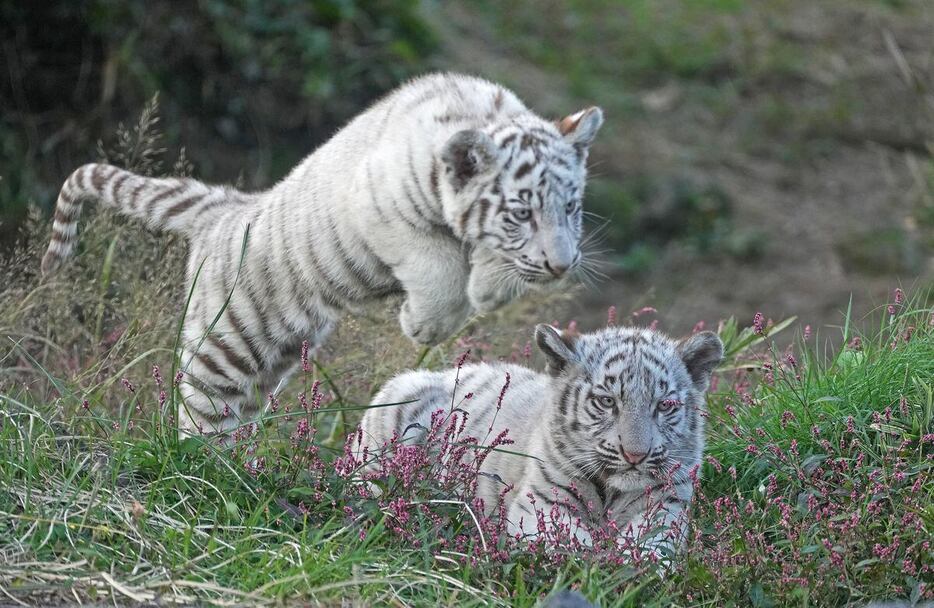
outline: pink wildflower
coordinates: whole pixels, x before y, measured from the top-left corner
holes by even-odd
[[[757,335],[762,335],[764,329],[763,320],[763,316],[761,312],[756,312],[754,316],[753,322],[753,326],[754,330]]]

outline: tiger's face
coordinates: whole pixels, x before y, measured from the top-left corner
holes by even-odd
[[[527,118],[502,125],[492,125],[484,130],[467,130],[455,134],[447,144],[442,157],[452,203],[446,206],[449,220],[456,235],[474,245],[491,251],[503,260],[503,268],[529,283],[546,283],[560,278],[580,264],[583,207],[582,202],[586,178],[586,163],[589,147],[603,121],[601,109],[593,107],[568,117],[556,124]]]
[[[723,347],[717,335],[711,332],[699,333],[681,342],[676,342],[656,332],[626,328],[612,328],[575,338],[562,337],[549,326],[538,326],[535,339],[548,358],[550,371],[556,378],[557,402],[553,404],[557,446],[582,473],[602,475],[608,484],[622,491],[639,490],[662,483],[672,474],[687,476],[689,467],[684,464],[699,459],[703,443],[701,409],[711,373],[722,357]]]

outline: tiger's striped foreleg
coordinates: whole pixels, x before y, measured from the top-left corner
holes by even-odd
[[[588,514],[578,509],[580,499],[559,491],[556,495],[555,488],[532,478],[519,486],[507,516],[510,534],[520,534],[527,539],[533,539],[543,532],[553,534],[560,530],[568,531],[581,546],[590,547],[593,543],[591,533],[581,522],[588,520]]]
[[[400,312],[400,323],[404,333],[413,340],[421,344],[434,345],[451,336],[463,326],[471,311],[471,306],[465,292],[469,267],[461,245],[455,241],[438,238],[411,250],[410,256],[393,270],[401,283],[407,295]]]
[[[471,268],[467,290],[468,297],[474,310],[481,313],[492,312],[525,292],[526,284],[515,273],[512,262],[485,249],[476,249],[471,257]]]
[[[659,565],[663,567],[669,566],[676,553],[684,546],[688,531],[688,510],[693,491],[690,483],[680,483],[660,496],[650,495],[647,499],[643,491],[627,501],[631,505],[641,505],[633,515],[623,512],[617,513],[616,522],[629,521],[625,527],[621,527],[618,545],[627,555],[636,551],[647,552],[653,555]]]

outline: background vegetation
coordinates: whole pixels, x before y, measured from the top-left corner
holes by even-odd
[[[836,321],[851,292],[869,296],[855,304],[861,314],[886,297],[893,276],[908,284],[933,278],[934,176],[930,148],[934,133],[934,6],[925,0],[828,0],[817,5],[803,0],[602,1],[476,2],[312,0],[267,2],[206,0],[185,4],[87,0],[83,2],[5,3],[0,9],[4,78],[0,78],[0,249],[8,251],[30,204],[48,211],[65,174],[99,155],[97,143],[136,119],[145,103],[159,92],[169,167],[181,152],[199,178],[257,188],[269,186],[367,104],[409,76],[433,69],[464,70],[505,82],[543,114],[557,116],[594,102],[603,106],[609,119],[593,156],[588,209],[608,219],[609,281],[580,298],[571,313],[596,323],[609,302],[631,310],[647,304],[660,308],[665,324],[684,332],[690,318],[716,322],[727,309],[745,317],[760,309],[775,317],[796,315],[813,324]]]
[[[553,590],[574,586],[602,605],[822,605],[930,598],[932,505],[932,388],[931,249],[934,244],[934,68],[934,7],[926,1],[557,1],[504,3],[202,0],[196,3],[88,2],[0,3],[0,250],[0,592],[13,601],[217,602],[268,603],[295,600],[388,604],[531,605]],[[622,323],[652,323],[681,334],[703,320],[732,346],[711,406],[710,462],[704,468],[690,558],[662,579],[649,567],[608,567],[598,554],[555,560],[548,554],[479,555],[473,526],[462,506],[434,502],[407,538],[392,531],[401,512],[342,491],[349,475],[336,464],[344,438],[375,387],[396,371],[414,365],[421,353],[398,334],[393,303],[344,320],[313,369],[285,388],[281,406],[297,414],[319,380],[320,410],[307,415],[317,434],[293,442],[294,422],[274,419],[233,458],[174,438],[163,411],[172,405],[172,349],[180,316],[183,244],[96,208],[84,217],[79,255],[66,271],[44,282],[35,273],[48,237],[48,213],[64,175],[83,162],[101,157],[148,174],[182,173],[250,188],[268,187],[358,110],[411,74],[434,68],[461,69],[504,81],[543,114],[555,116],[597,102],[610,117],[594,153],[588,208],[608,218],[609,279],[597,289],[525,300],[473,324],[422,361],[429,367],[447,365],[460,355],[523,360],[534,322],[577,320],[584,331],[604,324],[607,306],[616,303]],[[775,320],[798,315],[798,322],[766,341],[745,327],[759,310]],[[452,492],[431,481],[396,497],[410,507]],[[468,538],[467,558],[445,552],[460,534]],[[893,286],[915,284],[911,299],[896,301]],[[264,471],[251,469],[258,451],[268,460]],[[660,310],[626,315],[649,304]]]
[[[165,140],[175,152],[184,147],[203,178],[237,182],[247,187],[266,187],[374,98],[429,64],[425,60],[436,44],[414,0],[349,1],[345,0],[203,1],[192,3],[91,0],[80,2],[4,3],[0,8],[5,76],[0,82],[0,148],[5,185],[0,191],[0,218],[9,226],[5,243],[31,203],[50,210],[63,174],[94,157],[96,141],[112,134],[118,123],[134,120],[147,100],[159,92]]]

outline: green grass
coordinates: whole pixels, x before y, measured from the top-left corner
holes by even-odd
[[[16,344],[2,361],[24,360],[55,389],[46,394],[39,383],[7,384],[0,395],[0,546],[4,547],[0,582],[4,595],[24,602],[54,595],[64,600],[163,601],[258,604],[305,601],[337,604],[347,598],[371,605],[534,605],[553,590],[574,586],[602,606],[671,605],[836,605],[854,600],[930,597],[932,550],[921,546],[934,527],[932,464],[934,449],[934,331],[931,309],[920,295],[885,317],[880,328],[862,339],[859,350],[843,347],[857,334],[849,318],[843,335],[815,336],[795,350],[793,365],[783,352],[766,349],[771,339],[730,323],[721,328],[729,357],[712,400],[708,453],[713,459],[704,469],[688,556],[663,579],[651,571],[605,566],[591,556],[572,557],[554,566],[547,554],[515,552],[507,565],[480,558],[463,563],[439,541],[471,532],[470,521],[462,508],[441,503],[438,487],[418,490],[442,522],[413,521],[408,540],[393,532],[392,516],[372,502],[355,497],[347,479],[333,473],[341,442],[315,439],[323,468],[292,465],[303,451],[287,439],[293,426],[271,417],[251,443],[257,452],[231,454],[194,439],[179,442],[168,420],[175,391],[154,379],[125,386],[119,372],[91,387],[46,367]],[[354,404],[331,398],[313,417],[313,426],[326,430],[337,423],[338,410]],[[312,395],[307,374],[282,399],[298,413],[298,391]],[[808,496],[833,507],[826,521],[815,517],[807,507]],[[880,560],[873,547],[890,547],[898,538],[897,557]],[[854,512],[863,519],[852,531],[834,528]],[[247,465],[260,456],[278,464],[253,473]],[[716,504],[740,507],[734,519],[717,512]],[[511,344],[491,344],[491,353],[506,354]],[[332,368],[328,374],[338,389],[345,379]],[[144,356],[147,361],[171,361],[167,353]],[[791,441],[797,441],[797,456],[790,456]]]

